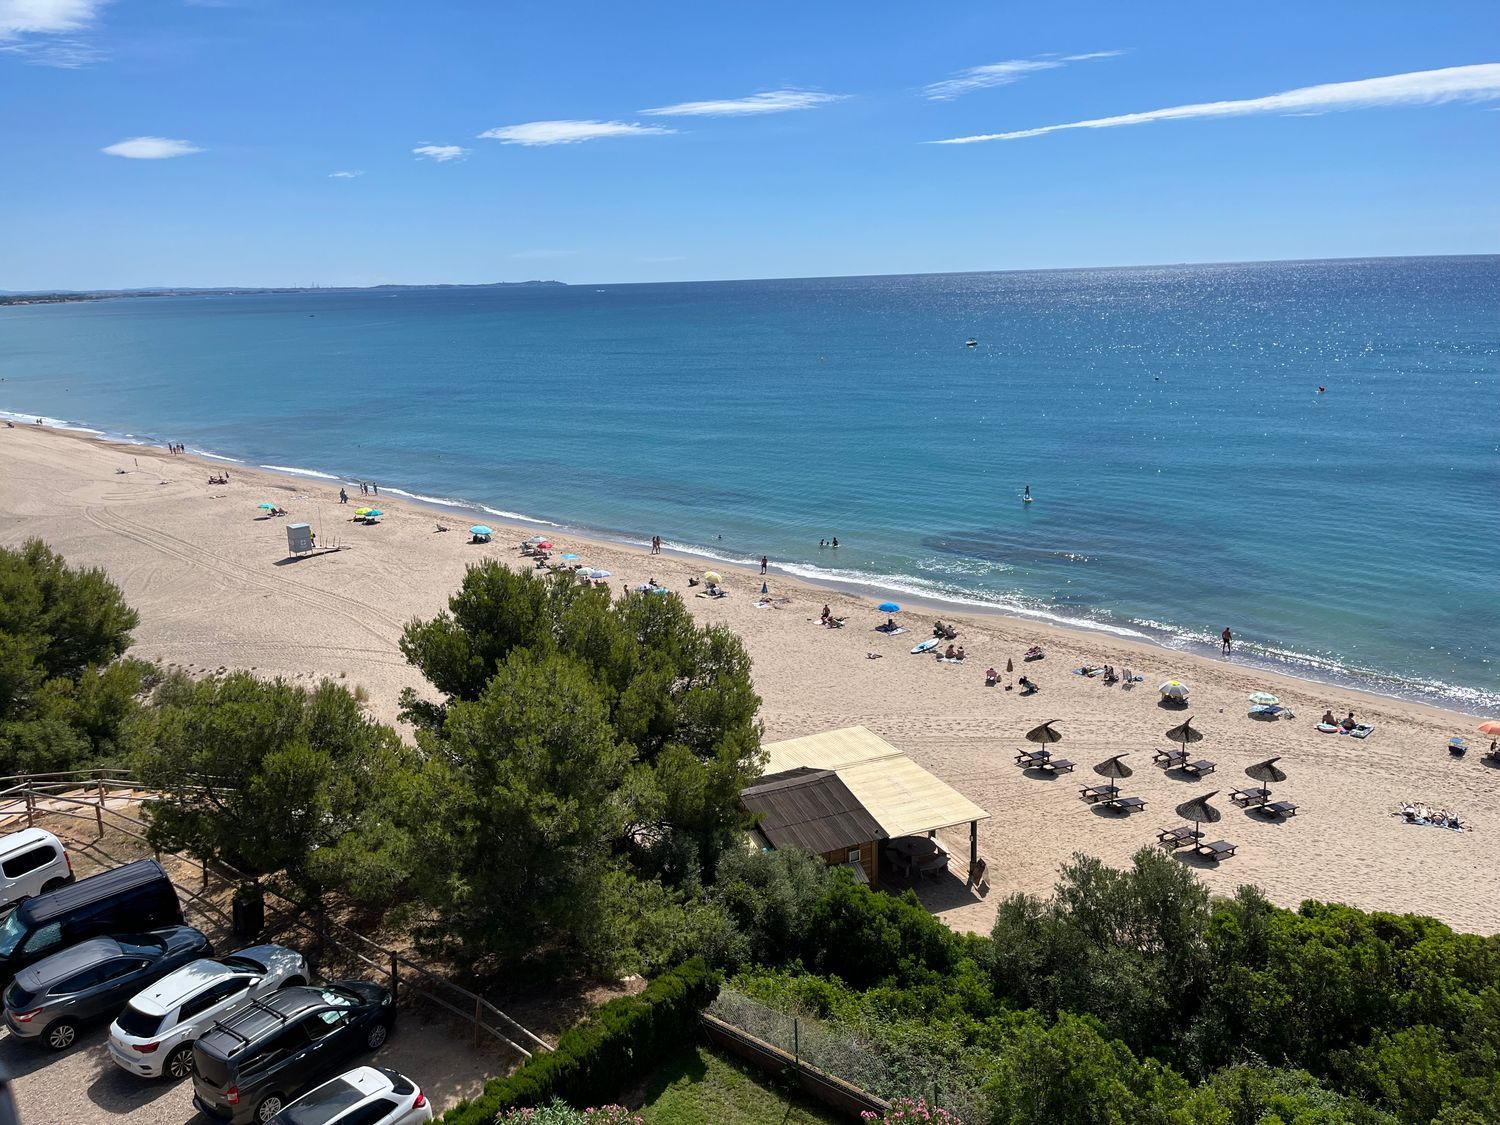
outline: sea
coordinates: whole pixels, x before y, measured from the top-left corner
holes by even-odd
[[[404,289],[122,299],[0,308],[0,409],[140,442],[180,441],[196,452],[322,482],[374,480],[386,494],[644,543],[653,535],[712,564],[772,559],[774,571],[844,585],[871,598],[981,606],[1195,651],[1217,652],[1220,630],[1233,629],[1237,661],[1476,713],[1500,712],[1500,257],[1352,260],[664,284]]]

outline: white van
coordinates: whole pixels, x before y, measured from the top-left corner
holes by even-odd
[[[30,828],[0,837],[0,908],[37,895],[54,891],[74,881],[71,861],[59,839],[50,832],[36,828]]]

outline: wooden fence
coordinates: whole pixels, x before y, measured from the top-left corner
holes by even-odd
[[[268,889],[263,890],[268,905],[276,908],[278,918],[264,932],[278,935],[289,929],[309,936],[315,945],[308,961],[320,965],[331,949],[383,976],[396,998],[406,991],[471,1023],[476,1046],[485,1033],[526,1058],[551,1046],[481,996],[349,928],[317,914],[308,922],[305,907]],[[138,808],[157,797],[138,788],[130,771],[121,769],[92,769],[0,777],[0,833],[16,830],[22,820],[31,828],[39,817],[61,817],[95,824],[96,839],[104,837],[106,827],[149,846],[144,818],[121,811],[110,804]],[[228,928],[233,920],[206,895],[211,873],[234,883],[249,878],[223,864],[211,865],[201,860],[201,886],[196,892],[173,879],[173,885],[196,909]]]

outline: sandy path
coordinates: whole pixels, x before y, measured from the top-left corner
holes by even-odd
[[[1277,793],[1300,804],[1302,814],[1281,825],[1229,807],[1215,833],[1240,845],[1239,855],[1201,875],[1217,892],[1254,882],[1282,905],[1322,897],[1369,908],[1430,913],[1468,931],[1500,931],[1500,901],[1484,889],[1500,855],[1500,770],[1446,753],[1448,736],[1472,733],[1473,718],[1122,641],[993,615],[942,615],[959,623],[970,661],[952,666],[907,653],[931,629],[932,613],[904,613],[905,635],[884,637],[868,600],[833,593],[771,574],[771,593],[791,600],[770,610],[753,607],[760,578],[730,574],[731,598],[686,601],[699,620],[723,622],[742,634],[754,660],[768,740],[862,722],[994,814],[981,828],[981,852],[991,860],[993,891],[982,901],[947,883],[924,889],[924,897],[955,927],[987,929],[996,899],[1011,890],[1046,891],[1074,849],[1118,863],[1176,819],[1171,807],[1201,792],[1239,787],[1246,764],[1276,754],[1290,776]],[[456,530],[438,535],[432,511],[381,496],[386,522],[375,529],[350,524],[335,485],[231,469],[229,486],[205,484],[220,466],[20,426],[0,431],[0,543],[40,535],[74,562],[104,566],[142,614],[135,653],[198,672],[238,667],[305,680],[327,676],[369,689],[373,714],[391,720],[400,688],[423,683],[395,648],[403,622],[439,611],[470,562],[486,556],[520,565],[513,546],[532,529],[502,529],[491,546],[469,545],[461,517],[442,517]],[[1219,773],[1199,782],[1164,775],[1149,758],[1184,713],[1160,708],[1154,686],[1171,675],[1192,685],[1192,714],[1207,738],[1194,749],[1219,763]],[[681,592],[703,563],[563,535],[558,543],[633,585],[651,576]],[[1124,789],[1149,801],[1148,811],[1125,818],[1092,810],[1077,799],[1092,764],[1121,751],[1137,772]],[[1045,719],[1057,719],[1080,773],[1053,780],[1027,776],[1011,763],[1024,731]],[[283,520],[258,518],[257,502],[272,498],[346,550],[289,561]],[[1015,659],[1033,642],[1047,646],[1047,660],[1027,668],[1043,689],[1031,698],[983,686],[983,668]],[[1405,797],[1457,810],[1477,827],[1465,834],[1405,825],[1389,813]],[[1313,723],[1328,708],[1356,711],[1378,731],[1364,742],[1317,733]],[[1253,690],[1272,690],[1298,712],[1293,722],[1260,723],[1247,718],[1245,696]],[[1146,680],[1130,692],[1068,673],[1082,662],[1134,667]],[[851,621],[842,631],[825,631],[815,621],[824,601]]]

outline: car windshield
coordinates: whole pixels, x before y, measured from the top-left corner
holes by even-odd
[[[345,1110],[357,1105],[366,1096],[358,1088],[340,1077],[328,1082],[307,1094],[285,1109],[279,1119],[287,1125],[324,1125]]]
[[[136,1038],[150,1038],[156,1035],[160,1029],[163,1017],[144,1013],[132,1006],[127,1006],[115,1022],[124,1034]]]
[[[361,998],[351,992],[334,987],[326,987],[320,990],[321,995],[325,1002],[336,1007],[348,1008],[356,1006],[361,1003]]]
[[[165,948],[165,942],[150,935],[130,935],[115,938],[123,953],[127,955],[153,957],[161,953]]]
[[[267,971],[267,967],[247,957],[238,954],[224,957],[220,959],[220,963],[231,969],[248,972],[258,975],[264,975]]]
[[[5,919],[4,923],[0,925],[0,956],[9,956],[13,954],[20,943],[26,935],[27,929],[21,919],[19,910],[12,910]]]

